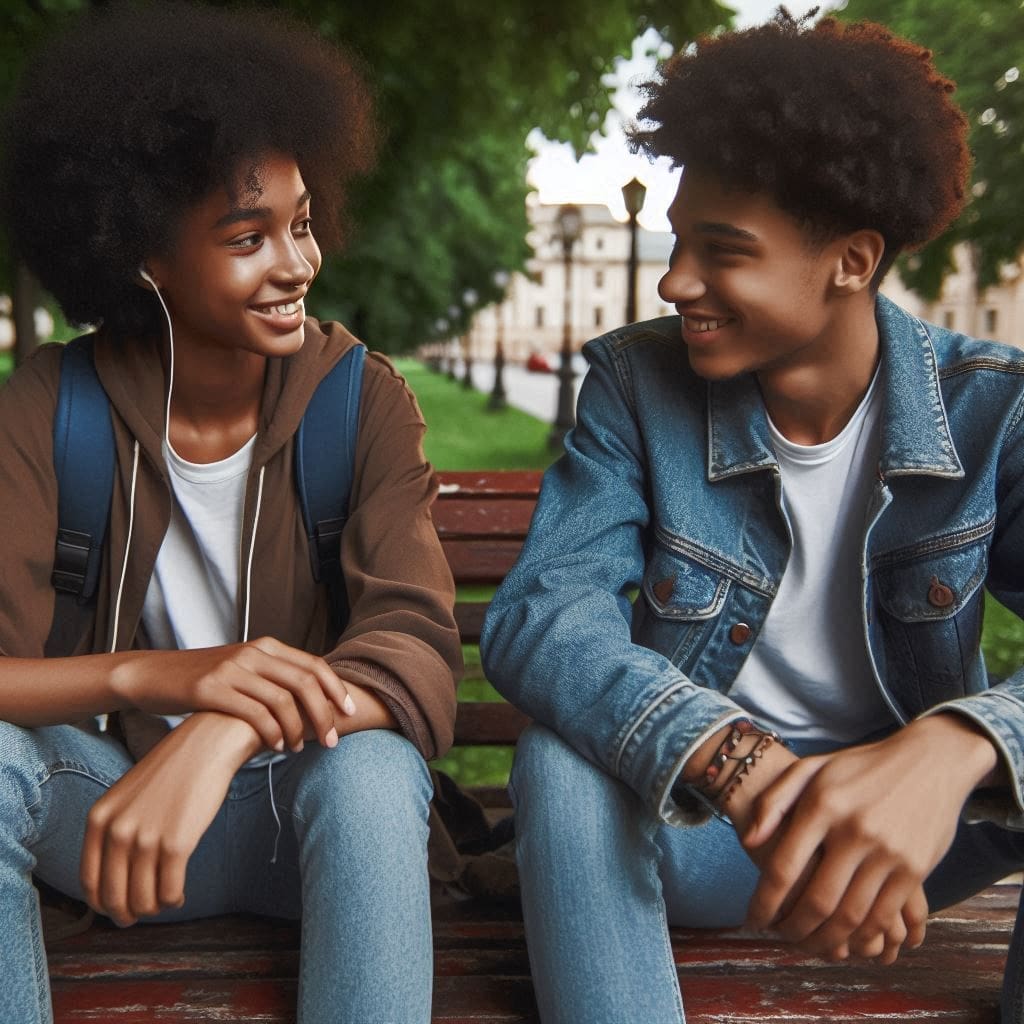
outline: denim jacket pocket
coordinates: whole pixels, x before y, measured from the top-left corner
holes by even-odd
[[[706,638],[714,621],[723,609],[730,586],[728,578],[698,561],[655,544],[647,560],[641,591],[635,606],[633,636],[635,642],[659,652],[679,666],[690,660],[696,646]]]
[[[984,603],[983,585],[987,570],[987,539],[958,545],[954,536],[883,557],[873,576],[878,603],[878,623],[884,640],[886,685],[910,718],[943,701],[962,697],[976,688],[969,685],[978,663]]]

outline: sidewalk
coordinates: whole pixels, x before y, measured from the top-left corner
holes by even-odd
[[[528,372],[522,365],[506,363],[503,376],[508,404],[548,423],[553,422],[556,413],[559,379],[557,373],[542,373]],[[494,364],[473,361],[472,379],[475,390],[489,395],[494,386]],[[573,360],[573,368],[576,375],[574,383],[577,398],[582,379],[588,367],[585,358],[577,354]],[[456,365],[457,378],[461,381],[464,373],[464,365],[460,359]],[[556,356],[554,364],[557,371],[558,361]]]

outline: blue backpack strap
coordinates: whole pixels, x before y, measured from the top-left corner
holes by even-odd
[[[93,337],[86,335],[69,342],[63,350],[58,400],[53,426],[53,460],[58,486],[58,530],[51,583],[59,593],[74,595],[80,605],[88,603],[95,595],[111,503],[115,463],[115,445],[109,400],[96,374],[93,356]]]
[[[349,514],[349,501],[353,480],[363,372],[366,350],[362,344],[357,344],[347,352],[321,381],[307,407],[296,435],[295,448],[296,483],[310,550],[313,578],[328,587],[331,621],[336,635],[340,635],[348,620],[349,609],[340,559],[342,532]]]

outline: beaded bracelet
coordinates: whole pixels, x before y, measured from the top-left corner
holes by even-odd
[[[783,742],[775,731],[762,729],[746,718],[732,722],[729,733],[716,750],[703,774],[701,783],[694,786],[710,799],[722,805],[730,798],[735,790],[773,742]],[[737,748],[748,738],[754,738],[754,744],[745,753],[737,755]],[[723,781],[722,777],[729,768],[730,764],[735,765]]]

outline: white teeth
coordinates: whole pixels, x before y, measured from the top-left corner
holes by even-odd
[[[303,309],[303,300],[297,300],[299,301],[271,306],[255,307],[261,311],[286,316],[294,315]]]
[[[684,318],[684,323],[688,330],[697,333],[702,333],[717,329],[727,323],[728,319],[706,320],[697,320],[688,318]]]

